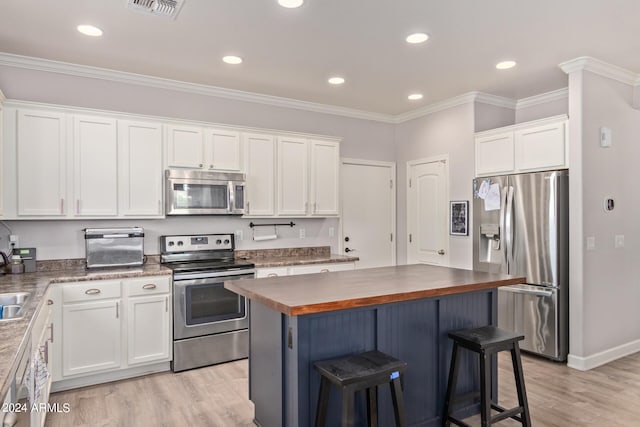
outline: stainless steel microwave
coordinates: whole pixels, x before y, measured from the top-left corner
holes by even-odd
[[[228,173],[191,170],[167,169],[165,173],[166,209],[166,215],[244,215],[244,197],[245,175],[241,173]]]

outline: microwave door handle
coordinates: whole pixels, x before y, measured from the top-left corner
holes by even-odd
[[[229,214],[233,213],[233,208],[235,204],[235,197],[234,193],[233,182],[229,181],[227,184],[228,189],[227,190],[227,200],[228,204],[227,205],[227,210]]]

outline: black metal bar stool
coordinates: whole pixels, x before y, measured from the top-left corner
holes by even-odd
[[[354,426],[354,403],[356,391],[366,390],[368,419],[368,426],[377,426],[377,386],[389,383],[393,402],[396,425],[400,427],[406,426],[405,414],[401,383],[401,378],[406,368],[406,363],[379,351],[370,351],[341,358],[315,362],[314,366],[320,374],[321,381],[315,420],[315,427],[323,427],[326,423],[330,387],[332,382],[341,389],[342,397],[342,426]]]
[[[442,422],[445,427],[453,423],[459,426],[469,427],[469,425],[451,416],[452,406],[456,403],[480,397],[481,411],[481,425],[484,427],[508,418],[512,418],[520,422],[525,427],[531,427],[531,420],[527,401],[519,346],[518,341],[523,340],[524,336],[492,326],[451,332],[447,335],[454,341]],[[506,409],[491,401],[491,365],[490,356],[499,352],[507,350],[511,352],[512,361],[518,398],[519,406],[511,409]],[[458,352],[459,346],[466,349],[479,354],[480,364],[480,393],[471,393],[455,397],[458,369]],[[497,415],[491,417],[491,409],[498,411]]]

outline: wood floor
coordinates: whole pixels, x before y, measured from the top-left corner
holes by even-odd
[[[247,360],[234,362],[175,374],[169,372],[96,386],[52,394],[51,403],[69,403],[72,409],[68,414],[52,413],[47,416],[46,427],[92,426],[149,426],[230,427],[253,426],[253,405],[248,399]],[[556,426],[560,427],[587,426],[609,427],[618,426],[640,426],[640,352],[588,372],[582,372],[570,369],[564,365],[529,356],[523,356],[525,379],[533,427]],[[499,388],[500,404],[507,407],[513,406],[517,403],[510,359],[501,355],[499,362]],[[520,424],[511,419],[497,424],[506,427]],[[480,425],[478,417],[466,420],[473,425]]]

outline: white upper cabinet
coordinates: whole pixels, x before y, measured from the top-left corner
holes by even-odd
[[[240,133],[237,131],[185,125],[169,124],[167,128],[167,143],[168,167],[177,167],[194,168],[206,170],[232,171],[237,172],[241,170],[241,148]]]
[[[0,91],[0,217],[2,217],[3,213],[4,190],[3,183],[3,160],[5,155],[3,149],[3,137],[4,133],[3,126],[3,117],[4,119],[2,100],[1,96],[2,96]]]
[[[475,156],[476,176],[483,176],[538,171],[568,168],[568,119],[563,115],[477,133],[475,137]]]
[[[306,215],[308,211],[308,190],[309,170],[308,165],[309,151],[307,139],[288,137],[278,137],[278,185],[277,189],[278,211],[278,215]]]
[[[119,191],[119,210],[121,215],[129,217],[162,217],[163,213],[162,202],[163,198],[162,137],[162,124],[157,122],[144,122],[120,120],[118,124],[118,169]]]
[[[168,167],[204,168],[205,166],[203,158],[204,154],[204,135],[201,127],[169,124],[167,127],[167,145]]]
[[[66,116],[62,113],[36,110],[18,110],[17,115],[16,155],[17,159],[17,214],[28,216],[65,216],[68,203],[66,196]]]
[[[245,192],[245,216],[273,216],[275,213],[275,193],[276,171],[276,142],[274,136],[266,134],[257,134],[243,134],[243,138],[245,153],[246,187]]]
[[[339,144],[336,142],[320,141],[310,141],[311,177],[310,199],[312,204],[310,214],[318,216],[330,216],[339,214]]]
[[[97,116],[74,116],[73,121],[74,173],[74,215],[79,216],[117,216],[118,212],[117,128],[115,119],[106,118]]]
[[[543,124],[520,129],[515,131],[515,167],[520,171],[528,171],[552,168],[552,169],[568,167],[568,142],[566,137],[568,124],[566,120],[556,122]]]
[[[205,128],[204,164],[207,169],[212,170],[230,171],[237,172],[241,171],[241,150],[240,133],[236,131],[232,131],[209,128]]]

